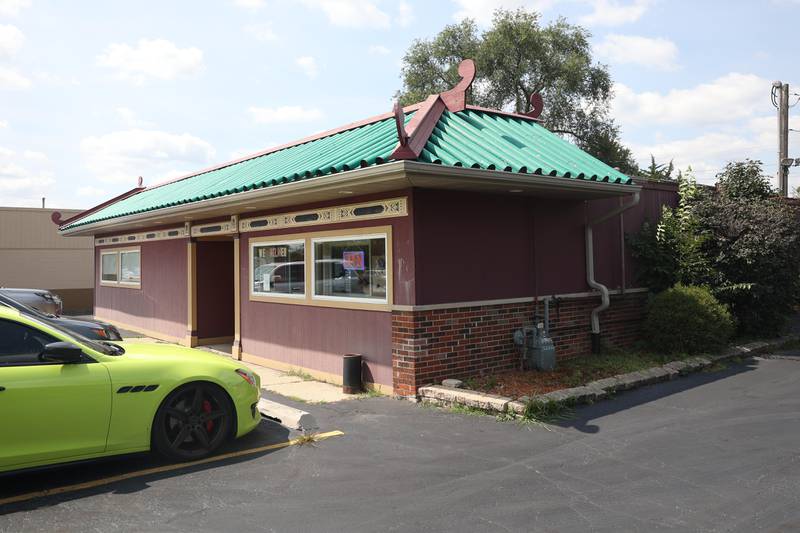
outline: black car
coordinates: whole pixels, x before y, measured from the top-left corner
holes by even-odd
[[[44,322],[57,325],[93,340],[108,341],[119,341],[123,339],[115,326],[101,321],[60,317],[50,314],[44,313],[36,309],[18,301],[4,294],[0,293],[0,305],[16,309],[23,313],[31,315]]]

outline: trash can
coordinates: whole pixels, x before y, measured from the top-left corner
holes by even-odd
[[[343,392],[346,394],[358,394],[363,392],[362,371],[362,364],[363,356],[360,354],[345,354],[343,357]]]

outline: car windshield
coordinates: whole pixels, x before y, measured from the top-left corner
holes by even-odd
[[[0,303],[16,309],[22,312],[41,318],[53,318],[55,315],[44,313],[24,303],[18,301],[11,298],[0,295]]]
[[[98,352],[108,355],[121,355],[125,350],[119,346],[109,343],[99,342],[88,338],[80,334],[65,328],[57,324],[56,321],[48,321],[46,326],[57,330],[65,335]],[[21,312],[41,325],[46,325],[41,323],[36,315],[32,315],[25,312]]]

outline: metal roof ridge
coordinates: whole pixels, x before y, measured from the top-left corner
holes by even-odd
[[[146,189],[140,185],[106,201],[89,208],[65,220],[60,220],[60,212],[54,212],[51,218],[54,223],[58,225],[60,229],[107,207],[117,202],[133,196]]]
[[[466,105],[464,109],[470,110],[505,116],[522,119],[528,121],[537,123],[541,123],[543,121],[541,119],[518,113],[514,112],[505,111],[497,109],[489,108],[473,105]]]

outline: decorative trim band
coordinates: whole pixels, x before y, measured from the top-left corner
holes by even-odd
[[[361,220],[408,216],[407,197],[398,198],[312,210],[286,213],[243,219],[239,222],[239,232],[248,232],[346,222],[354,220]]]
[[[231,234],[237,232],[238,222],[238,217],[234,215],[227,221],[223,221],[194,225],[191,226],[191,237],[200,237],[216,235]]]
[[[169,229],[149,231],[144,232],[105,237],[95,238],[94,243],[95,246],[119,245],[125,245],[143,242],[164,240],[186,238],[189,234],[187,226],[183,226]]]
[[[519,298],[497,299],[491,300],[460,302],[438,304],[416,305],[392,305],[392,311],[420,311],[475,307],[498,305],[521,303],[529,303],[534,301],[534,297],[521,297]],[[600,297],[600,292],[589,292],[571,293],[540,296],[539,301],[558,299],[573,299],[595,297]],[[649,288],[631,288],[624,291],[618,290],[609,290],[609,295],[623,295],[633,293],[640,293],[647,292]]]

